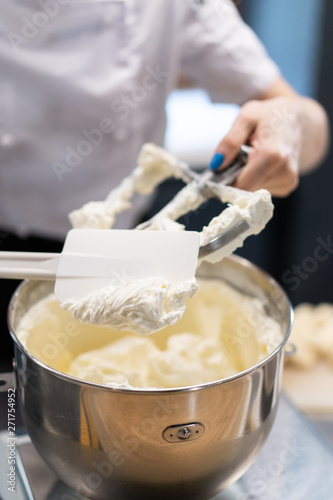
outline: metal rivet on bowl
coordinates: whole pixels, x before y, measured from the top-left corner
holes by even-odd
[[[297,348],[295,344],[289,341],[290,342],[287,342],[284,349],[284,353],[285,357],[291,357],[295,355],[297,351]]]
[[[194,423],[185,424],[177,425],[170,426],[163,431],[163,438],[167,441],[173,443],[177,442],[192,441],[198,439],[202,435],[204,431],[204,427],[202,424],[194,422]]]
[[[178,437],[181,439],[186,439],[190,437],[191,436],[191,432],[189,428],[187,427],[183,427],[185,428],[181,428],[178,432]]]

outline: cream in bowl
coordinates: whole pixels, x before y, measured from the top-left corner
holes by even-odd
[[[112,329],[89,324],[84,324],[74,320],[69,313],[61,308],[53,293],[38,302],[23,316],[18,326],[17,335],[29,352],[48,365],[76,378],[90,382],[116,387],[163,389],[198,385],[215,381],[234,375],[249,368],[265,358],[280,344],[282,337],[281,327],[275,319],[268,316],[264,309],[264,303],[258,299],[249,297],[236,290],[229,285],[216,279],[200,279],[198,292],[187,304],[184,315],[177,323],[149,336],[140,336],[130,332],[117,332]]]

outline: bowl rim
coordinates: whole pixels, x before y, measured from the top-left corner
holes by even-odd
[[[267,356],[254,365],[242,371],[224,378],[196,385],[185,386],[170,388],[137,388],[100,384],[80,379],[61,372],[41,361],[32,354],[29,351],[21,342],[14,331],[12,320],[14,306],[18,296],[24,288],[30,284],[32,280],[24,280],[16,289],[10,300],[7,312],[7,321],[9,332],[17,348],[25,355],[40,367],[55,376],[68,382],[89,387],[93,387],[110,392],[126,394],[173,394],[181,392],[193,392],[207,388],[229,383],[247,376],[270,362],[283,348],[287,342],[290,335],[294,317],[293,307],[287,294],[280,284],[266,271],[244,258],[235,255],[231,255],[225,259],[233,260],[244,266],[260,272],[262,276],[272,283],[282,294],[289,311],[289,319],[287,331],[278,346]]]

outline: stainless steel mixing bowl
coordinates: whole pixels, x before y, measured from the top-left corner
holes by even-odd
[[[22,315],[34,304],[53,289],[52,282],[27,281],[21,285],[13,297],[9,309],[9,325],[15,348],[17,386],[25,426],[36,448],[56,475],[74,489],[89,498],[99,500],[174,499],[201,500],[210,498],[239,478],[251,465],[266,439],[275,417],[279,397],[285,345],[290,332],[292,313],[291,306],[284,292],[272,278],[245,260],[233,257],[218,264],[201,266],[199,274],[207,278],[220,278],[249,296],[257,297],[264,302],[267,314],[279,321],[284,336],[280,345],[265,359],[249,369],[228,378],[199,386],[154,391],[117,389],[77,380],[48,366],[30,354],[20,342],[15,332]]]

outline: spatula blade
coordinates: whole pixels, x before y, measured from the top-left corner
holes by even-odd
[[[163,277],[175,285],[194,278],[196,269],[200,242],[199,233],[190,231],[161,231],[72,229],[67,236],[63,250],[59,260],[55,290],[56,295],[59,301],[78,300],[101,288],[109,285],[120,286],[131,280],[155,277]]]

